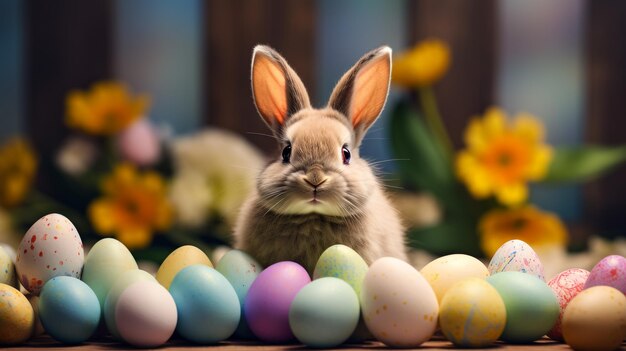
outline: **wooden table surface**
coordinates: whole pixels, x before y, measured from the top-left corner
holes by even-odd
[[[108,338],[104,338],[90,341],[84,344],[74,346],[70,346],[59,343],[47,336],[43,336],[16,347],[3,348],[3,350],[29,350],[62,349],[67,348],[73,351],[88,350],[136,350],[128,345],[120,343]],[[253,342],[225,342],[212,346],[198,345],[179,340],[172,340],[158,350],[194,350],[205,349],[218,351],[227,350],[247,350],[251,351],[268,350],[307,350],[309,349],[300,344],[278,345],[270,345]],[[532,344],[522,345],[513,345],[498,343],[487,350],[531,350],[535,351],[544,350],[572,350],[567,344],[555,342],[546,338]],[[434,339],[421,345],[419,349],[432,350],[447,350],[456,349],[450,342],[446,341],[436,336]],[[368,343],[356,345],[345,345],[339,349],[343,351],[356,350],[378,350],[387,348],[384,344],[377,342],[368,342]],[[623,343],[621,350],[626,349]]]

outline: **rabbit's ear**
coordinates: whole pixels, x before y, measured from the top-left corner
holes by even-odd
[[[328,106],[342,113],[349,118],[354,128],[358,145],[368,128],[373,124],[380,114],[385,104],[389,89],[391,70],[391,47],[383,46],[366,54],[343,76],[333,91]]]
[[[251,77],[254,102],[259,113],[269,127],[277,133],[280,128],[291,115],[304,108],[310,107],[309,97],[301,80],[289,65],[283,57],[270,47],[262,45],[259,45],[254,48],[252,61],[252,68]]]

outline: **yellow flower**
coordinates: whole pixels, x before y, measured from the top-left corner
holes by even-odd
[[[550,147],[543,143],[543,126],[535,117],[525,113],[519,114],[511,124],[507,122],[505,113],[497,108],[491,108],[486,111],[484,118],[474,118],[470,123],[465,133],[466,149],[459,152],[456,159],[456,166],[457,174],[476,198],[485,198],[494,194],[501,203],[510,206],[518,204],[526,200],[528,196],[527,182],[540,179],[545,176],[552,156],[552,151]]]
[[[123,164],[116,167],[111,175],[105,179],[102,185],[103,197],[96,200],[90,205],[88,210],[91,221],[96,231],[102,235],[114,235],[129,248],[141,248],[149,245],[154,231],[161,231],[169,228],[172,221],[172,208],[166,197],[166,188],[163,179],[156,173],[152,172],[138,173],[134,167],[128,164]]]
[[[409,51],[397,56],[393,63],[392,80],[397,85],[409,88],[427,86],[431,85],[441,78],[446,72],[450,64],[450,50],[446,43],[435,39],[431,39],[422,41]]]
[[[567,234],[565,226],[555,214],[541,211],[532,206],[525,206],[514,209],[496,209],[489,212],[480,219],[479,227],[481,242],[481,246],[485,254],[491,257],[501,245],[510,240],[517,239],[522,240],[530,245],[534,247],[544,246],[564,246],[567,242]]]
[[[78,129],[90,134],[101,135],[110,135],[118,133],[129,126],[133,122],[141,117],[144,113],[148,104],[148,98],[143,95],[136,97],[130,96],[126,87],[122,84],[115,82],[101,82],[93,85],[90,91],[86,92],[78,91],[73,91],[68,94],[66,102],[67,110],[67,115],[66,122],[68,126]]]
[[[29,143],[20,138],[13,138],[0,147],[0,206],[9,207],[15,206],[21,203],[30,190],[36,172],[37,164],[37,160],[34,152]]]

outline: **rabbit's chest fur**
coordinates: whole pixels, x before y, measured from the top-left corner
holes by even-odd
[[[279,261],[292,261],[300,263],[311,274],[319,257],[324,250],[335,244],[342,244],[352,248],[360,254],[368,264],[383,256],[391,256],[406,259],[404,248],[403,229],[394,210],[381,194],[370,201],[379,201],[361,214],[350,218],[326,216],[317,214],[297,215],[284,215],[271,212],[260,206],[254,197],[247,202],[242,210],[240,221],[235,229],[235,246],[251,255],[265,267]]]

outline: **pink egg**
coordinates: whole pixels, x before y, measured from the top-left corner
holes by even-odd
[[[80,279],[84,261],[84,253],[82,241],[74,225],[65,216],[58,214],[49,214],[36,221],[25,234],[18,248],[16,260],[16,270],[21,284],[33,294],[38,295],[45,282],[57,276],[69,276]]]
[[[595,286],[599,286],[601,285],[613,287],[625,294],[626,294],[626,258],[619,255],[611,255],[602,259],[595,265],[591,271],[584,288],[586,289]]]
[[[286,342],[294,338],[289,325],[289,312],[290,306],[296,295],[304,286],[311,282],[309,275],[303,267],[294,262],[286,261],[274,264],[262,271],[252,284],[249,290],[244,304],[245,316],[251,330],[258,338],[264,341],[278,343]]]
[[[557,297],[560,308],[560,314],[554,327],[549,331],[547,335],[554,340],[562,341],[563,339],[561,324],[564,311],[566,307],[569,303],[579,292],[583,290],[585,283],[589,276],[590,272],[586,270],[577,268],[571,268],[560,273],[550,280],[548,284]]]
[[[132,345],[139,347],[157,347],[167,342],[174,332],[177,321],[177,310],[174,299],[166,289],[155,281],[139,281],[128,286],[119,296],[114,312],[116,325],[119,333],[123,340]]]

